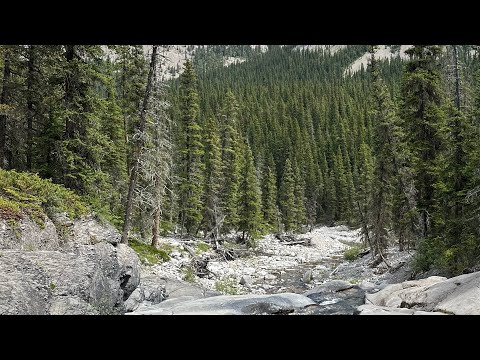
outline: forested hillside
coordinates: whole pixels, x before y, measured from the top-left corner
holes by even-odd
[[[270,46],[266,49],[248,46],[199,46],[191,60],[185,60],[180,77],[167,80],[163,73],[177,74],[179,69],[165,62],[161,46],[155,45],[145,55],[144,46],[47,45],[5,45],[0,47],[0,164],[3,169],[30,172],[63,185],[82,197],[97,213],[123,231],[123,243],[135,237],[156,245],[160,235],[169,233],[218,239],[232,231],[240,232],[241,240],[252,246],[262,234],[277,232],[300,232],[318,225],[344,224],[359,228],[374,253],[382,256],[388,244],[397,244],[402,249],[417,249],[416,264],[418,272],[436,268],[453,275],[475,270],[480,262],[479,206],[480,164],[479,124],[480,96],[477,49],[472,46],[452,46],[416,45],[405,51],[407,61],[395,56],[387,61],[376,61],[373,47],[365,45],[348,46],[333,52],[321,48],[317,51],[291,46]],[[369,51],[369,66],[353,74],[344,73],[353,62]],[[12,199],[12,193],[0,188],[2,199]]]

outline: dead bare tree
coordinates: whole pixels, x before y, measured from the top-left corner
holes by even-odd
[[[147,82],[143,102],[140,111],[140,119],[136,133],[133,140],[134,141],[132,161],[129,171],[129,184],[123,229],[121,241],[123,243],[128,244],[128,236],[131,225],[131,216],[134,200],[134,194],[137,183],[139,172],[141,152],[144,147],[144,143],[145,139],[142,135],[145,131],[147,123],[147,112],[150,107],[152,91],[154,83],[154,79],[156,71],[158,45],[153,45]]]
[[[147,114],[148,118],[144,133],[137,135],[143,137],[143,147],[139,161],[139,179],[138,186],[135,193],[136,197],[136,205],[141,212],[145,213],[152,225],[152,246],[156,246],[158,243],[162,213],[167,191],[171,191],[166,185],[173,182],[169,179],[172,156],[171,122],[167,112],[169,105],[165,100],[165,85],[159,76],[155,75],[152,96],[152,105]]]

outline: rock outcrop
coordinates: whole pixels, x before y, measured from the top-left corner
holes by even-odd
[[[29,217],[24,217],[23,219],[16,221],[8,221],[0,218],[0,249],[9,249],[26,250],[30,251],[35,250],[57,250],[61,249],[61,240],[58,236],[56,227],[52,221],[47,217],[42,223],[38,223]]]
[[[27,216],[17,222],[0,220],[0,314],[122,314],[127,310],[124,303],[133,294],[140,282],[140,262],[138,256],[130,247],[119,243],[120,233],[110,225],[101,223],[92,214],[72,221],[64,214],[57,214],[52,220],[47,217],[40,223]]]
[[[34,251],[39,250],[49,250],[70,251],[74,249],[76,245],[93,245],[101,242],[105,242],[115,245],[120,242],[121,236],[119,232],[111,225],[107,223],[103,223],[92,214],[87,215],[71,221],[65,213],[59,213],[52,216],[52,219],[46,217],[40,221],[35,221],[30,216],[25,216],[21,219],[17,221],[8,221],[0,218],[0,249],[10,249]]]
[[[453,314],[460,315],[480,315],[480,272],[473,273],[462,275],[448,279],[444,277],[434,276],[424,279],[411,281],[407,281],[402,283],[389,285],[383,289],[375,293],[366,295],[366,305],[358,307],[360,314],[381,314],[387,312],[399,312],[415,314],[426,312],[433,313]]]
[[[191,300],[180,298],[165,301],[157,305],[143,308],[128,314],[141,315],[244,315],[290,314],[291,314],[309,307],[318,305],[314,301],[300,294],[288,293],[269,295],[223,295]]]

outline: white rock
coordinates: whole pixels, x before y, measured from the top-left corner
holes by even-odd
[[[251,267],[247,267],[245,268],[244,268],[242,272],[247,275],[251,275],[255,274],[256,270],[255,268]]]

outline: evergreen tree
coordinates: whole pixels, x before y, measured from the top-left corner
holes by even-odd
[[[277,180],[276,176],[275,165],[272,157],[265,167],[263,177],[262,205],[263,212],[263,216],[267,232],[268,231],[274,231],[278,230],[279,224],[279,212],[277,204]]]
[[[295,166],[294,176],[295,182],[294,192],[295,202],[295,218],[296,228],[298,229],[307,224],[307,217],[305,203],[306,203],[305,192],[305,182],[303,177],[298,167],[299,166]]]
[[[198,122],[198,96],[196,75],[191,62],[187,61],[184,66],[184,71],[180,77],[181,85],[180,89],[181,119],[181,125],[182,137],[180,141],[179,150],[182,156],[179,166],[179,180],[178,193],[179,191],[180,222],[181,228],[185,227],[187,233],[192,235],[197,233],[200,222],[202,218],[202,190],[204,165],[202,159],[204,151],[201,139],[201,128]]]
[[[373,176],[371,199],[364,198],[364,211],[365,221],[369,221],[370,228],[364,230],[370,232],[365,234],[371,241],[370,245],[374,254],[382,253],[387,247],[388,243],[388,229],[392,224],[392,200],[394,189],[394,177],[401,174],[395,174],[395,168],[393,159],[396,155],[398,139],[396,137],[396,128],[398,121],[393,103],[387,88],[382,79],[378,63],[374,56],[374,49],[371,49],[371,54],[370,69],[372,82],[371,87],[372,114],[374,126],[374,151],[376,159]]]
[[[255,240],[260,236],[263,219],[261,209],[261,197],[260,188],[256,174],[253,155],[248,143],[246,143],[243,150],[244,154],[242,170],[242,175],[239,190],[238,211],[239,217],[238,230],[243,233],[242,238],[246,241],[248,245],[254,247],[255,245]]]
[[[438,179],[438,174],[436,169],[438,155],[443,144],[442,135],[442,130],[445,120],[445,116],[442,106],[444,102],[441,85],[441,76],[438,61],[441,51],[440,46],[431,46],[416,45],[405,52],[410,56],[402,82],[402,110],[401,115],[409,144],[409,149],[411,153],[411,164],[414,174],[414,178],[417,191],[417,204],[421,219],[421,233],[424,238],[431,234],[432,222],[432,216],[434,208],[434,185]]]
[[[204,147],[205,177],[205,186],[203,198],[204,209],[203,220],[203,225],[206,232],[211,234],[216,240],[219,236],[220,227],[224,217],[220,199],[220,195],[222,174],[221,149],[221,143],[216,124],[214,118],[209,118],[205,126],[204,133],[205,142]]]
[[[435,209],[433,215],[435,226],[432,230],[432,236],[420,249],[420,258],[423,254],[423,250],[427,250],[431,257],[426,259],[428,263],[422,264],[426,267],[433,264],[439,268],[445,269],[451,274],[460,274],[474,264],[477,256],[479,255],[476,231],[469,226],[467,218],[470,218],[466,201],[469,180],[472,175],[469,170],[468,163],[467,149],[469,145],[467,141],[472,130],[468,125],[465,115],[452,106],[449,111],[451,115],[448,130],[448,134],[445,138],[446,143],[445,150],[439,157],[439,173],[437,182],[434,187],[435,191]]]
[[[348,197],[348,179],[345,171],[343,157],[340,148],[338,148],[336,155],[334,159],[334,182],[336,198],[337,202],[336,206],[335,219],[346,219],[346,215],[348,211],[349,200]]]
[[[226,97],[220,120],[222,155],[222,162],[223,182],[221,190],[222,198],[222,207],[225,213],[224,231],[229,231],[236,228],[239,220],[237,208],[238,200],[238,192],[240,173],[240,157],[241,149],[239,141],[238,125],[237,121],[238,111],[238,104],[232,92],[228,91]]]
[[[288,157],[285,162],[283,174],[281,183],[280,188],[279,199],[279,203],[282,214],[282,218],[285,229],[286,232],[291,231],[296,229],[295,192],[295,178],[294,173],[292,167],[292,163]]]

